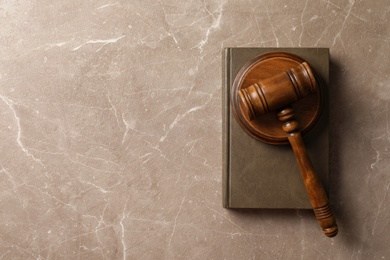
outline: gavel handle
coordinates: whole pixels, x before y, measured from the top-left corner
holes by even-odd
[[[337,235],[338,229],[335,218],[330,207],[328,199],[323,187],[314,169],[306,150],[300,133],[298,130],[298,125],[297,121],[293,120],[293,112],[292,108],[288,108],[281,111],[278,115],[280,120],[285,123],[284,124],[282,129],[288,133],[288,139],[291,145],[297,160],[308,196],[315,214],[317,220],[325,235],[329,237],[333,237]]]
[[[338,232],[338,228],[334,217],[331,209],[329,203],[327,196],[321,183],[318,177],[315,172],[312,164],[304,146],[301,134],[298,132],[289,134],[288,138],[293,150],[296,157],[307,192],[312,206],[317,220],[323,231],[326,236],[331,237],[336,236]]]

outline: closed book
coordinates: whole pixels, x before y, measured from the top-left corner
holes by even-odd
[[[329,95],[328,90],[329,66],[329,48],[226,48],[223,52],[223,140],[223,207],[228,208],[284,208],[307,209],[311,207],[296,160],[290,145],[272,145],[261,142],[249,136],[239,125],[232,114],[230,99],[232,84],[239,71],[246,63],[259,55],[269,52],[276,51],[288,52],[299,56],[306,60],[317,73],[322,81],[325,88],[324,95],[324,105],[320,119],[316,126],[310,132],[303,136],[306,148],[318,176],[327,192],[329,188],[329,147],[328,114]]]

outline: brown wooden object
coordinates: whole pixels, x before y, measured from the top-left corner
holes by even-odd
[[[232,95],[232,103],[233,113],[238,122],[249,135],[261,141],[272,144],[279,144],[290,143],[296,157],[309,198],[318,222],[327,236],[332,237],[337,235],[338,228],[323,187],[313,167],[304,145],[301,134],[313,128],[321,113],[322,103],[322,88],[318,77],[306,61],[295,55],[279,52],[274,52],[262,55],[251,61],[240,71],[233,84]]]

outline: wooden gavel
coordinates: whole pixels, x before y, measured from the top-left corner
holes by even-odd
[[[331,237],[337,236],[338,228],[323,187],[315,171],[305,148],[300,131],[299,123],[294,118],[294,111],[289,105],[308,95],[316,92],[318,88],[317,82],[313,72],[307,63],[303,62],[296,67],[287,70],[272,77],[260,81],[248,87],[238,91],[240,105],[242,112],[250,121],[261,115],[274,111],[279,111],[277,115],[279,119],[283,124],[282,129],[287,133],[287,137],[291,145],[297,160],[308,195],[317,220],[326,236]]]

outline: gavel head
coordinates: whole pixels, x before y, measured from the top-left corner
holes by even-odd
[[[270,78],[258,82],[244,89],[238,90],[239,100],[243,112],[249,120],[253,120],[256,116],[260,115],[283,108],[294,102],[295,102],[304,97],[317,91],[318,87],[314,74],[309,65],[305,61],[296,67],[289,69]]]

